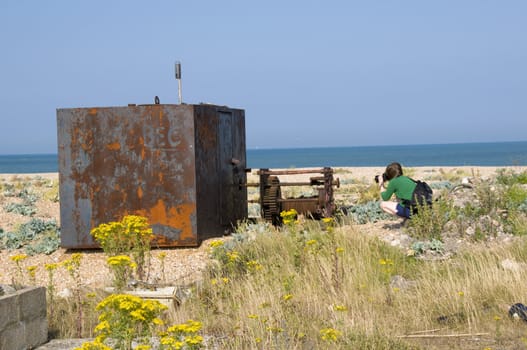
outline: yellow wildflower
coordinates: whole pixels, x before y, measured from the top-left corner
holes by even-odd
[[[203,341],[203,337],[199,335],[191,335],[185,337],[185,342],[189,345],[198,345],[202,343]]]
[[[257,261],[255,260],[251,260],[246,263],[246,264],[249,270],[253,271],[257,271],[262,269],[262,265]]]
[[[224,242],[220,240],[215,240],[211,242],[210,241],[209,246],[212,248],[220,247],[224,245]]]
[[[227,258],[228,256],[230,262],[234,262],[238,260],[239,260],[240,257],[238,252],[234,251],[227,253]]]
[[[306,242],[307,247],[308,246],[311,246],[317,244],[317,240],[313,239],[309,240]]]
[[[334,307],[333,307],[335,311],[347,311],[347,307],[344,305],[334,305]]]
[[[320,333],[322,340],[324,340],[330,342],[336,341],[342,334],[341,332],[335,329],[331,328],[320,329]]]
[[[60,265],[56,263],[48,263],[50,264],[45,264],[45,269],[49,271],[54,271],[52,270],[58,269],[56,268]]]
[[[19,262],[27,258],[28,256],[25,254],[20,254],[10,257],[11,260],[18,263]]]
[[[138,350],[149,350],[153,348],[149,345],[138,345],[133,349]]]
[[[394,265],[394,264],[393,260],[389,259],[379,259],[379,263],[382,265]]]

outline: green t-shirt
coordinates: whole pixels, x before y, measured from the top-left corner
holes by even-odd
[[[384,201],[389,200],[394,193],[398,199],[407,200],[411,200],[416,184],[413,180],[406,176],[399,176],[389,181],[387,187],[385,191],[381,192],[381,196]]]

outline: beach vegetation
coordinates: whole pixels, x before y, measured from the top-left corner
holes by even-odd
[[[340,226],[336,221],[314,225],[310,221],[294,220],[278,229],[264,223],[240,225],[232,239],[210,241],[209,248],[213,260],[200,283],[193,286],[191,298],[163,317],[156,311],[145,325],[139,322],[141,314],[136,312],[143,301],[130,304],[104,303],[113,307],[127,306],[130,312],[120,316],[111,322],[128,322],[141,328],[140,344],[146,344],[144,331],[157,332],[165,347],[204,344],[227,349],[250,348],[321,348],[422,349],[429,348],[410,336],[422,332],[441,333],[481,333],[493,338],[497,331],[495,315],[500,315],[499,340],[515,339],[520,325],[505,317],[503,305],[521,299],[522,288],[513,282],[524,272],[503,270],[499,263],[506,259],[521,261],[527,256],[527,244],[522,240],[507,246],[473,249],[440,262],[421,260],[372,236],[361,234],[360,226]],[[105,332],[128,329],[121,325],[113,327],[99,317],[104,313],[117,317],[121,311],[97,307],[108,295],[82,292],[80,304],[75,298],[53,298],[55,321],[52,329],[59,330],[62,337],[77,337],[76,322],[82,319],[82,337],[99,337]],[[75,282],[83,259],[71,256],[71,262],[46,268],[48,273],[59,268],[67,269]],[[111,347],[110,339],[121,335],[105,333],[105,338],[96,338],[100,343]],[[420,248],[441,251],[441,243],[437,242]],[[199,327],[193,327],[189,320],[199,320]],[[128,333],[122,331],[124,341],[129,341]],[[26,261],[17,257],[19,263]]]
[[[448,182],[453,184],[458,183],[464,178],[472,175],[464,169],[453,168],[445,170],[444,168],[440,168],[437,170],[435,170],[424,179],[426,181],[444,182]]]
[[[362,204],[358,204],[347,208],[346,215],[352,218],[353,222],[359,224],[374,223],[383,220],[390,219],[390,215],[381,210],[379,205],[379,201],[369,201]]]
[[[32,218],[30,221],[20,224],[12,231],[0,232],[0,249],[6,249],[10,250],[23,248],[28,255],[41,254],[39,253],[49,254],[58,249],[60,242],[60,235],[58,226],[55,220],[45,220],[37,218]]]
[[[443,232],[445,231],[445,227],[451,218],[452,206],[452,202],[447,198],[436,201],[432,206],[427,205],[426,203],[422,205],[417,204],[417,213],[411,216],[413,217],[408,222],[408,232],[414,237],[418,239],[437,240],[441,241]]]
[[[523,185],[527,184],[527,171],[521,171],[519,172],[512,169],[506,169],[502,168],[497,170],[496,181],[500,184],[509,186],[515,184],[519,184]]]
[[[331,231],[305,230],[302,222],[295,222],[295,231],[289,226],[255,235],[251,229],[250,239],[235,240],[235,244],[211,243],[211,252],[217,263],[212,264],[190,299],[174,311],[173,318],[183,320],[189,317],[197,317],[202,321],[204,334],[216,334],[214,345],[227,349],[248,348],[357,348],[402,349],[422,348],[411,334],[441,329],[437,340],[441,344],[443,331],[487,334],[492,338],[497,334],[495,315],[500,315],[499,339],[513,338],[519,326],[504,315],[503,304],[517,299],[523,290],[510,285],[517,271],[503,271],[499,262],[505,259],[520,259],[521,254],[525,254],[525,242],[492,249],[475,249],[440,262],[420,260],[377,239],[360,234],[360,228],[344,227],[334,224]],[[335,247],[338,247],[340,262],[345,269],[338,275],[339,283],[334,283]],[[442,242],[435,240],[420,248],[442,252]],[[258,261],[259,270],[251,270],[247,268],[247,261]],[[401,280],[407,283],[393,283]]]
[[[189,349],[206,348],[241,349],[471,349],[466,345],[477,341],[477,348],[508,349],[518,348],[525,334],[525,323],[508,317],[508,308],[525,297],[524,286],[517,282],[527,279],[527,271],[520,266],[527,257],[527,240],[526,191],[513,172],[499,181],[481,181],[461,194],[446,192],[437,198],[432,207],[419,208],[419,213],[399,229],[409,234],[412,242],[409,250],[403,249],[367,232],[371,222],[391,220],[379,208],[378,195],[371,200],[348,207],[344,216],[351,220],[308,220],[290,210],[282,213],[283,226],[275,227],[262,220],[241,222],[231,236],[206,242],[211,261],[199,281],[189,287],[189,298],[170,311],[155,305],[147,306],[146,300],[133,300],[123,294],[112,294],[100,289],[91,289],[81,272],[88,255],[72,255],[64,262],[35,268],[27,262],[28,257],[13,257],[10,262],[15,266],[14,285],[34,284],[41,273],[48,277],[48,317],[52,338],[96,338],[81,349],[98,349],[115,348],[118,341],[126,349],[134,340],[136,349],[154,348],[151,343],[155,337],[159,349]],[[110,233],[130,238],[132,231],[149,240],[151,235],[146,219],[136,218],[125,224],[125,220],[99,227],[100,238],[107,246],[109,272],[115,267],[112,284],[122,283],[135,269],[134,243],[111,242]],[[71,283],[70,296],[59,295],[54,286],[58,273],[64,272]],[[31,232],[57,229],[45,221],[24,225],[24,240],[30,243]],[[471,244],[449,252],[449,239],[471,240]],[[164,280],[170,280],[171,268],[164,269],[165,256],[159,255]],[[501,244],[491,244],[497,237],[505,234],[518,236]],[[5,243],[5,232],[0,232],[0,242]],[[352,183],[367,188],[370,184]]]
[[[42,195],[44,199],[45,199],[52,202],[59,202],[59,182],[57,181],[49,181],[51,182],[46,182],[44,183],[45,187],[45,189]]]
[[[123,264],[109,264],[114,268],[112,269],[116,274],[115,281],[120,283],[127,279],[127,276],[121,276],[125,271],[131,272],[131,266],[136,271],[138,280],[143,280],[146,263],[150,258],[151,241],[153,237],[152,229],[148,223],[147,218],[135,215],[128,215],[123,217],[121,221],[117,221],[108,223],[103,223],[91,230],[91,234],[100,245],[105,253],[110,257],[129,255],[132,260],[126,269],[122,270]],[[121,268],[117,269],[118,265]]]
[[[4,206],[4,210],[9,213],[13,213],[25,216],[32,216],[36,213],[36,209],[33,205],[29,205],[24,203],[15,203],[11,202],[13,203],[8,203]]]

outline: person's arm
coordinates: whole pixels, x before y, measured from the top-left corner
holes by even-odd
[[[385,201],[389,200],[392,196],[394,192],[394,189],[390,181],[387,188],[384,185],[384,181],[381,180],[383,179],[380,179],[379,184],[379,188],[381,192],[380,194],[381,196],[381,200]]]
[[[383,177],[381,176],[379,176],[379,183],[378,181],[379,188],[381,199],[382,200],[384,200],[383,195],[383,193],[386,189],[384,185]]]

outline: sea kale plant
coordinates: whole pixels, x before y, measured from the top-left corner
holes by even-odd
[[[31,218],[28,222],[18,225],[14,231],[6,231],[0,230],[0,249],[17,249],[24,248],[28,255],[41,254],[39,253],[50,254],[59,248],[60,238],[59,228],[55,220],[45,220],[37,218]]]

